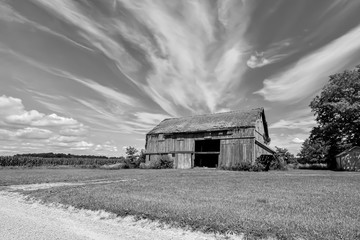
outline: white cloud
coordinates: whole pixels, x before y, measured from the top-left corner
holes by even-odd
[[[301,144],[306,140],[301,139],[297,137],[293,139],[292,138],[291,142],[299,144]]]
[[[64,136],[84,136],[88,132],[88,128],[83,125],[84,124],[79,124],[79,125],[67,127],[62,127],[58,133]]]
[[[251,55],[247,62],[247,65],[251,68],[256,68],[261,67],[267,65],[271,62],[262,55],[264,55],[262,51],[262,53],[258,53],[256,52],[255,54]]]
[[[279,42],[271,44],[266,50],[259,52],[256,51],[255,53],[251,55],[247,62],[247,65],[251,68],[257,68],[261,67],[278,62],[289,56],[294,53],[295,53],[295,50],[289,49],[293,42],[294,41],[290,39],[286,39]]]
[[[42,118],[35,121],[31,123],[31,125],[36,126],[58,126],[71,125],[75,125],[79,124],[78,121],[77,121],[72,118],[68,118],[59,116],[55,114],[49,114],[51,115],[47,115]]]
[[[22,103],[21,99],[10,97],[5,96],[7,95],[4,95],[0,96],[0,116],[15,114],[22,112],[24,108],[22,104]]]
[[[352,61],[354,57],[359,57],[353,54],[360,50],[360,25],[350,31],[346,34],[314,52],[304,57],[285,71],[264,80],[264,87],[255,93],[263,96],[267,101],[290,101],[295,102],[301,100],[319,90],[326,82],[330,74],[340,71]]]
[[[73,145],[74,146],[69,148],[71,149],[76,150],[90,150],[94,145],[95,144],[84,141],[80,141],[82,142],[78,142]]]
[[[117,22],[117,29],[111,29],[129,40],[145,54],[145,59],[149,68],[145,77],[146,83],[143,83],[143,72],[135,71],[128,71],[120,66],[119,69],[127,75],[132,81],[169,114],[177,117],[181,111],[186,110],[191,112],[216,111],[218,106],[228,98],[234,97],[239,80],[246,70],[244,63],[246,61],[244,53],[248,48],[248,43],[243,36],[249,21],[249,12],[251,8],[251,3],[244,4],[238,1],[227,1],[219,5],[219,12],[223,13],[221,19],[222,23],[226,23],[226,27],[221,34],[228,36],[224,38],[214,38],[218,30],[217,25],[218,21],[209,2],[205,1],[177,2],[179,3],[148,1],[122,1],[125,7],[140,23]],[[173,11],[181,11],[181,15],[174,15]],[[143,32],[144,28],[151,32]]]
[[[274,123],[269,126],[270,129],[282,129],[280,128],[287,129],[300,129],[306,131],[310,131],[316,124],[316,122],[313,116],[308,116],[306,117],[301,117],[294,119],[288,119],[286,120],[282,119],[277,122]]]
[[[159,114],[144,112],[138,112],[134,114],[137,118],[138,121],[147,124],[152,125],[157,124],[163,120],[167,118],[171,118],[171,116],[163,114]]]
[[[287,148],[291,153],[295,155],[298,153],[301,148],[304,139],[308,138],[308,134],[304,133],[286,134],[283,133],[279,134],[271,134],[271,140],[270,147],[274,148],[275,150],[275,146],[283,148]]]
[[[44,116],[44,114],[42,114],[35,110],[30,110],[32,111],[24,111],[23,113],[16,115],[10,115],[6,117],[6,122],[16,124],[32,125],[30,124],[34,121],[37,121],[43,118]]]
[[[19,138],[28,139],[48,139],[52,135],[52,131],[45,129],[36,128],[26,127],[28,128],[21,129],[16,131],[15,136]]]

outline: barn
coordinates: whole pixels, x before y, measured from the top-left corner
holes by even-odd
[[[275,152],[268,146],[270,139],[264,110],[262,107],[256,109],[241,111],[234,111],[222,113],[200,115],[178,118],[172,118],[166,119],[161,122],[146,135],[146,162],[152,161],[166,155],[174,161],[174,168],[185,169],[196,167],[206,167],[213,168],[220,167],[229,168],[244,161],[253,164],[258,157],[262,155],[273,155]]]
[[[358,171],[360,171],[360,148],[359,146],[355,146],[337,155],[336,156],[336,168],[339,170]]]

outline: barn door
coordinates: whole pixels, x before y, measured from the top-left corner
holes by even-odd
[[[178,153],[176,158],[176,164],[177,164],[176,168],[181,169],[190,169],[192,166],[192,154],[190,153]]]
[[[231,168],[233,166],[237,166],[235,165],[239,164],[242,160],[243,162],[244,152],[246,152],[245,145],[240,143],[239,140],[223,140],[221,143],[220,153],[219,164],[220,168],[222,166],[227,168]]]

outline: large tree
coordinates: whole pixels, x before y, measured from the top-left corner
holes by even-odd
[[[302,145],[300,152],[297,154],[299,157],[299,163],[307,163],[311,164],[316,163],[326,163],[326,159],[325,157],[327,154],[328,149],[324,143],[324,142],[317,140],[306,139]]]
[[[352,70],[347,70],[341,73],[331,75],[329,82],[322,90],[319,96],[316,96],[310,104],[311,109],[315,114],[318,126],[313,129],[310,136],[310,140],[317,142],[323,142],[328,149],[326,157],[330,168],[334,167],[335,155],[339,153],[345,149],[356,145],[360,146],[360,65]]]

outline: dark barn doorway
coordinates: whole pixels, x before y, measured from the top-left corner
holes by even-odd
[[[196,140],[195,143],[195,152],[194,167],[201,167],[216,168],[218,165],[218,159],[220,151],[220,140]]]

